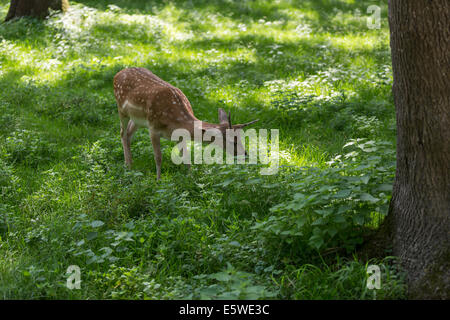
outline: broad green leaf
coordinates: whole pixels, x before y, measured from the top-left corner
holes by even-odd
[[[94,239],[97,238],[98,234],[97,232],[89,232],[86,237],[87,240],[89,241]]]
[[[337,214],[341,214],[346,212],[350,210],[351,208],[352,210],[352,206],[348,205],[342,205],[344,206],[340,206],[337,212]]]
[[[314,225],[323,225],[327,222],[322,218],[320,218],[316,220],[311,224]]]
[[[295,221],[298,227],[302,227],[307,221],[308,220],[306,216],[301,216],[297,219],[295,220],[297,221]]]
[[[218,280],[219,281],[223,282],[230,281],[232,277],[227,273],[225,272],[218,272],[220,273],[211,274],[209,277],[209,278]]]
[[[318,209],[313,211],[325,217],[333,213],[334,209],[335,208],[328,208],[324,209]]]
[[[337,215],[339,216],[335,216],[333,220],[334,220],[334,222],[338,223],[342,223],[346,222],[346,220],[343,216]]]
[[[365,221],[365,216],[363,215],[357,215],[353,217],[353,221],[358,225],[363,225]]]
[[[373,203],[378,201],[381,199],[376,198],[371,195],[367,193],[363,193],[362,195],[361,193],[360,199],[363,201],[368,201]]]
[[[362,182],[365,184],[367,184],[369,182],[370,178],[370,176],[365,176],[361,177]]]
[[[393,185],[391,184],[382,184],[378,186],[377,189],[377,190],[382,191],[392,191],[393,187]]]
[[[346,198],[351,194],[351,190],[349,189],[343,189],[345,190],[341,190],[337,192],[332,196],[335,198]]]
[[[97,228],[103,226],[104,224],[104,222],[97,220],[95,222],[94,220],[91,224],[91,225],[93,228]]]
[[[107,247],[104,247],[100,249],[100,251],[104,251],[104,255],[103,253],[101,257],[104,258],[108,257],[113,251],[111,248]]]
[[[337,233],[338,232],[336,228],[332,227],[330,227],[327,229],[328,235],[329,233],[331,237],[334,237]]]
[[[324,243],[324,240],[319,236],[313,235],[309,240],[309,244],[317,250],[321,248]]]

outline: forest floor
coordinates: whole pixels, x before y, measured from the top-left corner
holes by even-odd
[[[67,14],[54,13],[45,21],[26,18],[0,25],[0,299],[398,299],[406,297],[402,273],[388,251],[383,259],[363,260],[357,252],[365,236],[379,225],[387,211],[395,169],[395,111],[391,92],[392,80],[386,6],[381,8],[381,28],[369,28],[367,8],[373,1],[332,0],[276,1],[172,1],[74,0]],[[134,163],[131,170],[124,168],[117,110],[111,83],[115,73],[128,66],[144,67],[185,92],[198,119],[217,123],[217,108],[231,111],[233,124],[260,118],[252,129],[279,129],[279,171],[272,175],[261,175],[262,165],[193,165],[191,170],[170,161],[175,142],[163,140],[162,180],[157,183],[150,139],[146,130],[138,130],[132,144]],[[367,289],[367,265],[379,265],[381,272],[381,289]],[[67,268],[75,264],[81,270],[81,290],[67,289]],[[6,16],[9,0],[0,0],[0,17]]]

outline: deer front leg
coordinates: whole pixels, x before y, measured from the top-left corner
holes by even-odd
[[[151,130],[150,135],[151,139],[154,153],[154,157],[156,165],[157,180],[160,180],[161,172],[161,168],[162,156],[160,146],[160,134],[152,131]]]
[[[120,122],[121,126],[120,131],[121,139],[123,147],[125,163],[130,169],[132,162],[132,161],[130,145],[130,139],[128,136],[128,130],[127,130],[130,119],[126,117],[120,117]]]

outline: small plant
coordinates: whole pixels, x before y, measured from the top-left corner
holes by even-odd
[[[277,293],[263,285],[258,285],[254,284],[255,280],[254,275],[249,273],[236,270],[229,262],[227,268],[222,271],[213,274],[205,275],[204,274],[195,276],[194,279],[202,280],[206,282],[214,281],[214,284],[207,285],[195,290],[191,296],[191,298],[210,299],[224,299],[228,300],[243,299],[251,300],[264,299],[275,297]]]
[[[13,162],[21,162],[34,167],[41,163],[51,161],[55,156],[56,150],[56,145],[38,134],[29,130],[24,129],[22,130],[14,131],[10,136],[6,138],[6,142],[4,147],[9,159]]]
[[[352,146],[354,150],[344,155],[337,156],[329,163],[331,167],[323,170],[315,168],[305,168],[293,173],[294,182],[290,184],[291,188],[291,199],[278,204],[271,208],[272,215],[254,225],[253,229],[262,233],[268,237],[268,244],[273,243],[274,238],[292,246],[307,245],[311,249],[322,251],[326,249],[345,249],[351,252],[361,241],[366,227],[376,227],[386,213],[392,187],[394,171],[393,152],[389,143],[383,142],[368,141],[364,139],[355,139],[344,145],[345,150]]]

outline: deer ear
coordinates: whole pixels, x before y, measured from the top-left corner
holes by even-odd
[[[233,129],[241,129],[258,121],[259,121],[259,119],[255,119],[257,120],[254,120],[250,122],[242,124],[239,124],[233,125]]]
[[[218,110],[218,114],[219,122],[220,124],[224,124],[228,125],[229,124],[228,119],[228,117],[226,113],[223,109],[219,108]]]

